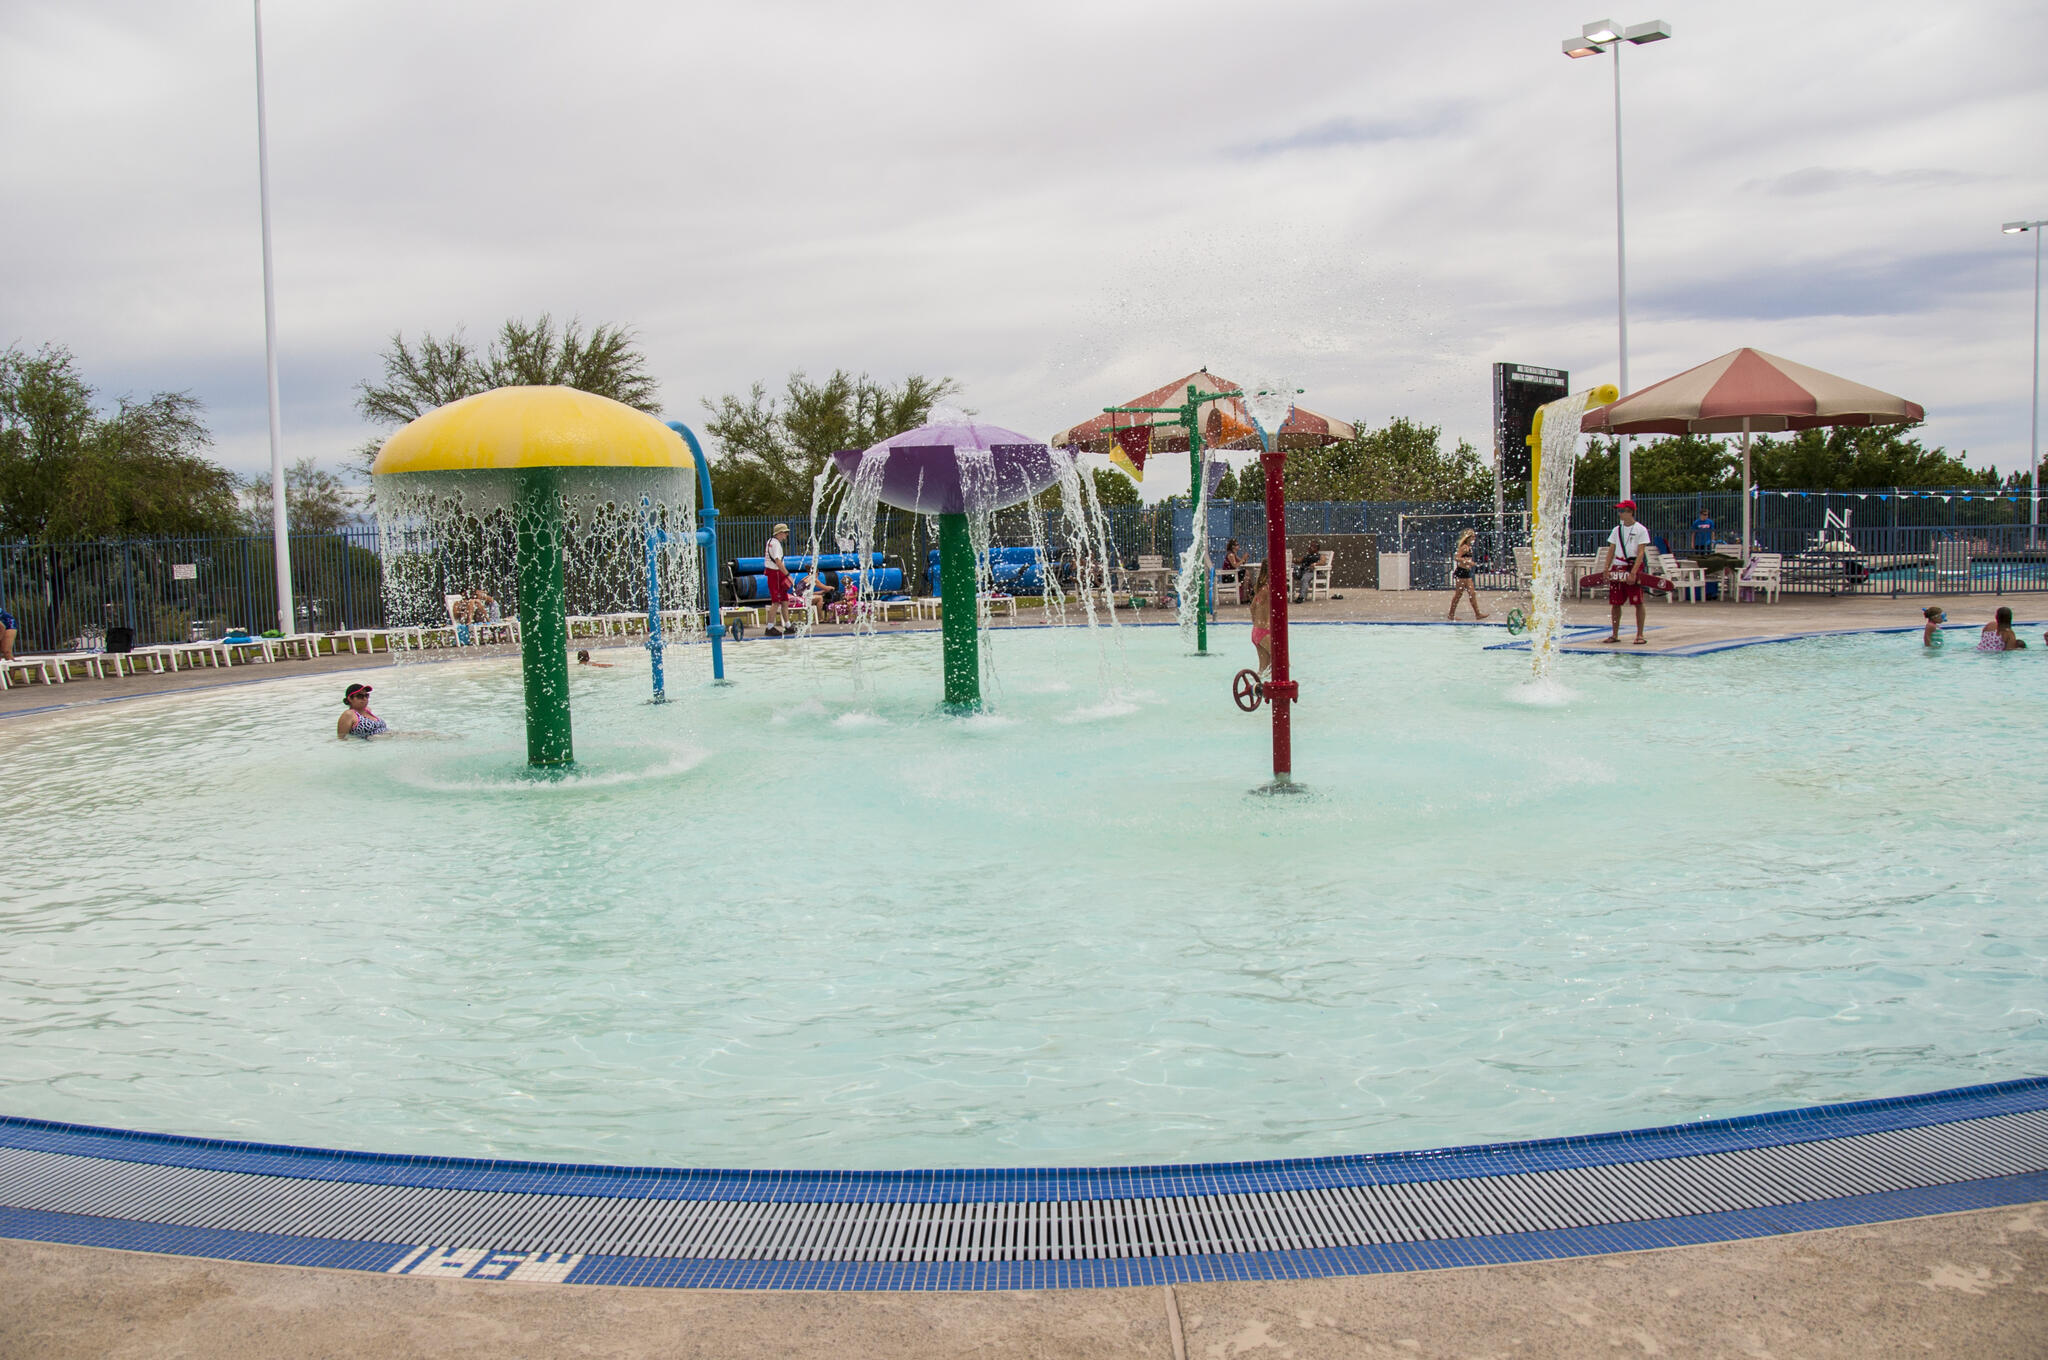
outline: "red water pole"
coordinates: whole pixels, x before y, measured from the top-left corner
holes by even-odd
[[[1291,782],[1290,702],[1298,695],[1298,685],[1289,678],[1287,613],[1292,577],[1286,541],[1285,503],[1282,476],[1285,452],[1276,448],[1261,454],[1265,477],[1269,616],[1273,670],[1263,689],[1272,709],[1274,783],[1282,786]]]

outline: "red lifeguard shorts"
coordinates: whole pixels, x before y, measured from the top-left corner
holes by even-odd
[[[771,604],[798,603],[792,588],[793,582],[791,575],[786,571],[781,571],[770,569],[767,573]]]
[[[1639,582],[1628,584],[1616,584],[1608,586],[1608,599],[1611,606],[1621,606],[1641,603],[1643,598],[1643,587]]]

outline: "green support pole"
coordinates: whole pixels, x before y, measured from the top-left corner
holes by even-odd
[[[520,624],[529,766],[556,769],[573,764],[567,649],[568,644],[563,553],[564,526],[556,473],[550,468],[521,471],[517,506],[515,564]]]
[[[981,702],[978,659],[978,614],[976,568],[966,514],[962,513],[939,514],[940,590],[942,601],[942,633],[946,706],[956,710],[978,709]]]
[[[1191,467],[1191,531],[1197,526],[1203,488],[1199,407],[1195,403],[1198,391],[1190,384],[1189,418],[1186,423],[1189,436]],[[1205,568],[1198,573],[1197,616],[1197,653],[1207,655],[1207,636],[1206,625],[1210,607],[1208,574]],[[1198,542],[1192,545],[1198,562],[1204,557],[1206,544]]]

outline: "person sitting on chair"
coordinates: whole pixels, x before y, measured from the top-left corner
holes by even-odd
[[[1294,573],[1295,585],[1293,598],[1296,603],[1306,602],[1309,585],[1314,569],[1319,565],[1322,554],[1319,540],[1311,540],[1309,546],[1297,560]]]
[[[1225,551],[1219,565],[1220,570],[1234,571],[1238,574],[1234,592],[1236,597],[1232,603],[1243,603],[1246,596],[1247,581],[1245,580],[1247,563],[1247,556],[1240,548],[1236,539],[1232,538],[1227,541]]]

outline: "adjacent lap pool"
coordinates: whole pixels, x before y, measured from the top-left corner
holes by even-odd
[[[1227,678],[1250,653],[1242,627],[1216,630],[1226,660],[1190,660],[1171,629],[1126,630],[1106,655],[1080,631],[1022,630],[997,637],[998,712],[966,721],[935,715],[936,636],[736,647],[731,688],[692,687],[702,655],[672,651],[671,705],[646,706],[643,662],[573,676],[581,776],[553,786],[524,780],[516,662],[378,668],[376,709],[399,729],[433,729],[449,739],[344,745],[331,739],[344,677],[294,680],[68,713],[12,727],[5,809],[12,853],[0,970],[0,1113],[191,1134],[410,1152],[734,1167],[1010,1166],[1304,1156],[1586,1132],[1999,1080],[2048,1069],[2043,658],[1922,653],[1911,636],[1832,638],[1683,660],[1568,657],[1562,703],[1520,694],[1525,655],[1481,650],[1490,631],[1348,626],[1299,629],[1295,770],[1316,796],[1277,803],[1244,796],[1265,767],[1265,724],[1230,707]]]

